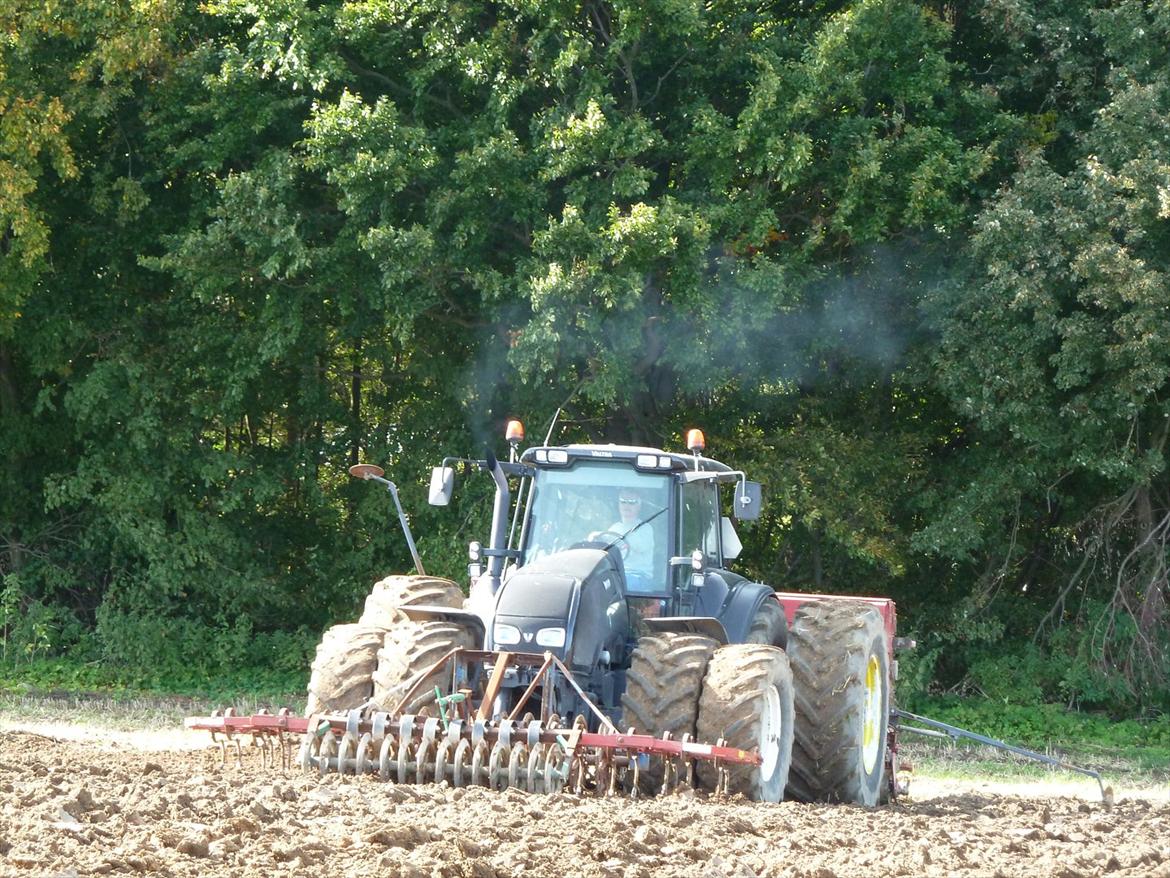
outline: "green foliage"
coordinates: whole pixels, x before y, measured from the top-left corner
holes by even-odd
[[[1118,748],[1154,748],[1170,756],[1170,717],[1163,715],[1145,720],[1131,719],[1118,720],[1108,715],[1074,712],[1052,704],[1032,705],[1006,704],[994,699],[935,699],[917,699],[909,709],[915,713],[1010,743],[1031,748],[1041,748],[1052,745],[1064,748],[1090,744]]]
[[[919,544],[950,558],[998,553],[1011,582],[1051,608],[1035,632],[1044,636],[1068,623],[1091,633],[1095,677],[1113,676],[1114,682],[1080,681],[1102,699],[1146,703],[1162,701],[1170,671],[1166,555],[1170,500],[1166,469],[1167,409],[1164,389],[1170,373],[1165,314],[1169,245],[1166,207],[1168,138],[1163,121],[1170,106],[1170,70],[1149,60],[1170,34],[1170,17],[1163,6],[1129,2],[1094,11],[1076,21],[1101,49],[1102,87],[1085,122],[1056,148],[1030,153],[1007,187],[978,213],[964,271],[941,286],[930,304],[942,335],[936,355],[937,380],[962,415],[971,419],[967,465],[943,489],[957,497],[947,514],[923,528]],[[1048,562],[1064,574],[1049,578],[1038,571]]]
[[[75,659],[50,658],[36,660],[16,665],[0,664],[0,691],[17,693],[26,692],[62,691],[79,692],[114,691],[121,688],[115,675],[97,662],[83,663]]]
[[[303,668],[295,673],[274,671],[267,668],[230,667],[209,678],[200,678],[191,674],[159,675],[148,681],[122,674],[100,662],[84,662],[70,658],[41,659],[17,666],[0,664],[0,694],[37,696],[47,693],[74,693],[84,698],[105,693],[120,701],[155,697],[169,700],[177,697],[198,699],[209,702],[214,709],[229,705],[262,704],[270,708],[299,706],[308,677]]]
[[[1170,509],[1166,464],[1167,113],[1170,109],[1165,6],[1136,0],[1055,4],[1026,0],[941,6],[908,0],[865,0],[791,8],[617,0],[571,4],[223,2],[63,8],[0,0],[0,412],[0,626],[10,664],[66,653],[137,685],[190,685],[242,666],[303,673],[309,644],[328,623],[354,617],[372,580],[411,563],[386,496],[344,474],[358,460],[379,462],[400,487],[428,570],[461,578],[464,542],[486,535],[488,484],[466,484],[452,508],[425,507],[426,469],[447,454],[479,453],[511,415],[525,418],[532,436],[564,404],[554,441],[634,441],[677,448],[683,427],[704,425],[714,454],[765,481],[768,509],[745,535],[742,569],[781,588],[894,595],[905,627],[924,632],[922,657],[907,661],[912,688],[979,689],[1012,701],[1056,700],[1136,711],[1170,690],[1166,580]]]
[[[0,689],[91,691],[125,690],[209,696],[224,692],[278,693],[286,695],[303,691],[318,633],[310,630],[253,634],[246,619],[230,629],[212,630],[183,619],[161,621],[103,614],[96,635],[84,648],[74,649],[68,659],[51,655],[49,650],[10,657],[0,663]]]

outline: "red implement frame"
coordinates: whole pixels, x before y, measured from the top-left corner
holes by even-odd
[[[577,739],[578,746],[636,753],[650,753],[667,756],[711,760],[737,764],[759,764],[761,760],[758,753],[720,745],[660,738],[648,735],[599,732],[581,732]],[[338,735],[346,734],[348,721],[346,715],[320,715],[313,717],[265,714],[247,715],[192,717],[185,719],[185,727],[221,734],[229,739],[241,735],[278,737],[282,734],[305,735],[311,728],[316,735],[327,729]],[[540,734],[541,743],[552,743],[571,734],[568,729],[545,729]],[[358,733],[363,734],[372,730],[372,721],[359,722]],[[489,728],[484,734],[489,742],[495,737]],[[424,718],[415,719],[415,724],[421,732]],[[393,729],[400,728],[397,718],[392,718]]]
[[[490,652],[455,648],[417,676],[418,681],[389,712],[380,712],[368,707],[343,713],[323,714],[307,717],[293,716],[286,710],[238,717],[229,710],[222,715],[187,718],[186,727],[210,731],[226,757],[228,742],[235,746],[237,762],[241,759],[241,736],[248,736],[269,762],[275,763],[275,749],[279,746],[284,766],[291,764],[292,737],[300,736],[307,742],[328,737],[352,741],[384,739],[389,729],[401,739],[434,742],[438,733],[435,724],[441,720],[444,732],[453,741],[461,737],[479,741],[485,748],[506,747],[522,733],[529,744],[564,748],[568,760],[587,754],[590,765],[634,765],[644,756],[679,761],[693,767],[694,760],[726,764],[761,764],[759,752],[725,746],[722,740],[710,743],[641,734],[621,733],[579,687],[568,668],[553,654]],[[439,699],[437,717],[405,715],[403,711],[421,685],[445,664],[450,664],[450,691],[469,678],[470,667],[492,668],[477,709],[468,697]],[[552,675],[560,673],[591,709],[598,731],[589,732],[587,716],[574,717],[570,729],[561,725],[559,718],[549,714],[547,694]],[[508,667],[526,667],[536,669],[532,679],[509,716],[492,719],[489,715]],[[539,722],[530,714],[518,722],[516,718],[542,681],[546,691]],[[337,764],[342,772],[349,763],[343,757]]]

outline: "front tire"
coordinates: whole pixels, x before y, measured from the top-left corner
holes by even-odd
[[[312,662],[306,709],[306,715],[324,712],[343,711],[358,707],[368,701],[373,693],[372,676],[377,665],[378,651],[383,642],[386,632],[384,628],[359,624],[341,624],[329,628],[324,634]]]
[[[427,605],[459,608],[463,606],[464,597],[458,585],[451,580],[427,575],[391,575],[377,582],[366,599],[362,615],[359,620],[361,624],[389,629],[407,618],[399,611],[400,607],[412,605]]]
[[[462,626],[446,622],[436,621],[414,622],[405,620],[386,633],[383,647],[377,651],[377,668],[373,676],[375,703],[383,710],[393,710],[413,687],[416,680],[436,662],[456,646],[474,650],[478,646],[471,632]],[[424,706],[434,703],[436,686],[445,695],[450,694],[452,676],[450,662],[446,662],[428,675],[412,697],[398,712],[404,714],[415,714]]]
[[[812,601],[798,608],[789,635],[789,652],[796,688],[796,737],[788,793],[801,801],[845,802],[872,807],[883,801],[886,783],[885,772],[889,704],[888,639],[881,616],[874,608],[854,601]]]
[[[711,656],[718,646],[715,640],[704,636],[669,632],[641,637],[632,656],[631,665],[626,674],[626,692],[622,695],[623,727],[634,727],[638,732],[659,737],[669,731],[673,740],[680,740],[684,734],[695,735],[701,689]],[[653,794],[661,788],[664,777],[662,762],[656,758],[650,760],[649,769],[640,776],[642,792]]]
[[[728,764],[728,792],[742,794],[754,801],[779,802],[783,796],[788,779],[792,756],[794,703],[792,677],[787,656],[782,650],[767,645],[733,644],[719,648],[710,660],[699,705],[697,727],[698,739],[711,744],[722,738],[727,746],[747,751],[757,749],[764,760],[761,765]],[[703,787],[715,789],[718,779],[710,763],[701,760],[697,766]]]

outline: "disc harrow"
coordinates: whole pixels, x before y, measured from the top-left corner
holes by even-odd
[[[760,764],[760,754],[726,746],[722,740],[703,744],[686,735],[679,739],[620,731],[586,698],[594,714],[594,731],[584,714],[567,723],[549,709],[547,696],[541,699],[541,713],[516,716],[550,673],[563,673],[572,682],[571,672],[553,654],[495,653],[456,648],[415,678],[426,680],[442,663],[451,662],[453,681],[466,680],[469,664],[480,661],[493,670],[476,708],[467,689],[445,696],[437,689],[435,703],[416,714],[382,711],[366,706],[341,713],[295,716],[288,709],[239,717],[230,710],[187,719],[186,727],[210,731],[225,763],[231,748],[237,765],[242,765],[244,746],[259,751],[262,766],[290,769],[294,763],[310,773],[373,777],[390,782],[414,784],[446,783],[454,787],[475,786],[550,794],[568,790],[580,795],[639,795],[641,777],[648,771],[664,779],[658,792],[665,795],[683,787],[696,788],[695,762],[713,762],[717,779],[713,793],[726,793],[729,764]],[[509,666],[539,664],[539,671],[511,715],[499,719],[489,716],[501,681]],[[399,708],[413,699],[418,684],[400,699]]]

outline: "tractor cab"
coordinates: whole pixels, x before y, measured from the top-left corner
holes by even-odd
[[[783,638],[783,615],[770,587],[734,574],[723,566],[739,554],[740,543],[721,503],[728,499],[738,519],[758,517],[760,485],[747,481],[744,474],[703,456],[702,433],[691,431],[690,455],[634,446],[606,445],[539,446],[519,451],[523,428],[509,426],[510,460],[448,458],[432,472],[431,502],[443,506],[451,495],[456,467],[488,471],[496,483],[490,542],[485,546],[473,541],[469,549],[471,592],[463,610],[409,607],[410,618],[440,618],[480,632],[485,650],[551,654],[568,666],[585,691],[611,716],[618,717],[626,672],[641,635],[667,632],[703,634],[720,643],[762,642],[779,644]],[[505,706],[522,697],[532,678],[519,672],[501,677],[499,697]],[[581,707],[570,687],[560,686],[552,697],[563,713]]]
[[[621,461],[574,457],[572,465],[536,467],[520,542],[520,566],[573,547],[616,548],[623,564],[628,593],[648,595],[670,593],[668,572],[672,499],[669,480],[655,474],[642,473]]]
[[[517,544],[517,569],[572,548],[616,549],[624,572],[626,596],[641,616],[695,615],[702,611],[702,586],[694,587],[695,572],[719,571],[741,548],[730,519],[721,515],[720,483],[734,483],[739,497],[749,498],[737,508],[758,508],[758,487],[745,482],[743,475],[709,459],[629,446],[570,445],[527,449],[519,461],[530,468],[531,482],[519,514],[522,525]],[[706,615],[715,615],[718,607],[707,607]]]
[[[448,459],[432,473],[431,502],[442,506],[450,497],[456,465],[488,470],[497,486],[489,545],[471,543],[469,573],[472,583],[468,609],[481,618],[490,644],[494,623],[504,603],[532,603],[541,591],[557,590],[556,583],[576,580],[580,589],[590,579],[618,587],[634,621],[630,633],[645,627],[638,620],[657,619],[650,627],[665,631],[670,618],[674,629],[710,634],[723,641],[742,639],[756,604],[771,590],[764,586],[743,589],[746,580],[725,567],[742,549],[730,516],[723,515],[725,502],[738,520],[756,519],[760,511],[760,486],[742,473],[703,455],[706,440],[698,429],[687,433],[688,454],[636,446],[579,444],[532,447],[519,452],[524,428],[512,421],[507,432],[512,451],[509,461]],[[592,558],[597,570],[614,568],[614,575],[585,576],[582,558]]]

